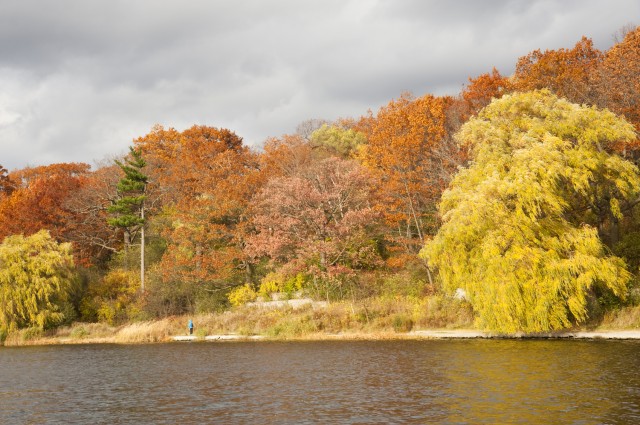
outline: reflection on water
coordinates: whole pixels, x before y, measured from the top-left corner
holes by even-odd
[[[0,348],[0,423],[247,423],[363,423],[493,424],[497,423],[612,424],[640,423],[640,342],[604,341],[540,341],[472,340],[466,341],[303,342],[189,343],[131,346],[99,345],[46,347]]]

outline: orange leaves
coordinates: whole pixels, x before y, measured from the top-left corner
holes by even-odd
[[[574,103],[594,105],[607,108],[618,114],[622,115],[640,131],[640,27],[635,28],[624,28],[624,39],[605,52],[597,50],[589,38],[583,37],[572,49],[545,50],[536,50],[518,60],[514,74],[509,80],[503,77],[495,70],[490,74],[484,74],[474,79],[470,79],[471,84],[463,91],[462,96],[473,114],[486,104],[490,97],[498,97],[506,91],[528,91],[545,88]],[[637,158],[640,148],[640,138],[634,145],[614,148],[618,153],[629,154],[629,149],[633,150],[632,155]]]
[[[514,86],[517,90],[526,91],[544,88],[548,88],[558,95],[576,103],[593,103],[595,95],[595,88],[593,82],[594,71],[598,68],[603,56],[599,50],[594,48],[593,42],[584,36],[572,49],[547,50],[543,52],[536,50],[518,60],[514,77]]]
[[[474,78],[469,78],[470,84],[466,86],[462,92],[462,97],[465,102],[468,109],[471,114],[475,114],[490,103],[493,98],[499,98],[504,94],[513,90],[513,86],[507,77],[502,76],[494,66],[492,73],[486,73]]]
[[[232,279],[238,271],[236,266],[241,260],[241,237],[238,228],[250,196],[254,193],[257,180],[257,157],[242,144],[242,139],[229,130],[203,126],[194,126],[182,132],[155,126],[151,133],[135,141],[136,146],[143,151],[152,187],[161,194],[168,224],[161,232],[169,244],[162,260],[163,269],[167,271],[164,278],[213,283]]]
[[[601,81],[600,90],[604,106],[615,112],[624,114],[631,123],[640,131],[640,26],[627,33],[623,40],[606,52],[602,65],[600,75]]]
[[[11,173],[11,180],[19,182],[18,188],[0,202],[0,239],[13,234],[19,234],[30,235],[44,229],[50,230],[53,236],[59,240],[66,240],[65,236],[75,224],[76,220],[72,211],[67,208],[66,203],[79,189],[90,167],[86,164],[54,164],[48,166],[22,169]]]
[[[408,94],[403,94],[398,100],[394,100],[380,110],[376,116],[371,115],[362,119],[357,128],[366,135],[368,142],[362,150],[360,158],[364,164],[377,174],[382,182],[380,190],[382,202],[376,206],[384,215],[392,230],[397,228],[394,239],[406,247],[409,251],[416,252],[422,246],[425,234],[431,233],[434,229],[436,204],[442,191],[461,160],[462,154],[450,135],[449,109],[453,104],[452,98],[427,95],[417,99]]]

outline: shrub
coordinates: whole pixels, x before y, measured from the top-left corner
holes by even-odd
[[[392,325],[395,332],[408,332],[412,330],[414,323],[412,319],[408,316],[403,314],[396,314],[392,320]]]
[[[257,297],[257,293],[249,283],[238,287],[231,291],[228,295],[228,299],[232,306],[239,306],[255,300]]]

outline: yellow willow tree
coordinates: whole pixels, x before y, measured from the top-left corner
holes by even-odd
[[[15,235],[5,238],[0,247],[0,334],[20,328],[32,326],[43,328],[57,325],[65,319],[63,305],[66,301],[67,291],[71,283],[74,263],[69,243],[58,244],[45,229],[30,236]]]
[[[620,205],[636,196],[640,183],[637,166],[608,151],[613,144],[632,141],[635,137],[632,125],[608,111],[576,105],[543,90],[506,96],[493,102],[462,127],[457,136],[460,143],[469,148],[472,160],[468,168],[460,170],[444,194],[439,208],[444,222],[435,238],[426,244],[420,255],[436,268],[446,290],[464,289],[477,315],[480,326],[501,333],[558,330],[583,321],[588,317],[587,302],[590,291],[596,289],[609,291],[623,297],[630,277],[623,260],[608,254],[598,234],[598,229],[608,217],[602,214],[603,203],[607,205],[611,215],[620,218]]]

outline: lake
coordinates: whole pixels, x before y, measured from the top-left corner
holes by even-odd
[[[0,348],[0,423],[15,424],[127,424],[132,423],[175,424],[329,424],[411,424],[633,424],[640,422],[640,341],[513,340],[425,340],[421,341],[366,341],[178,343],[143,345],[89,345]]]

